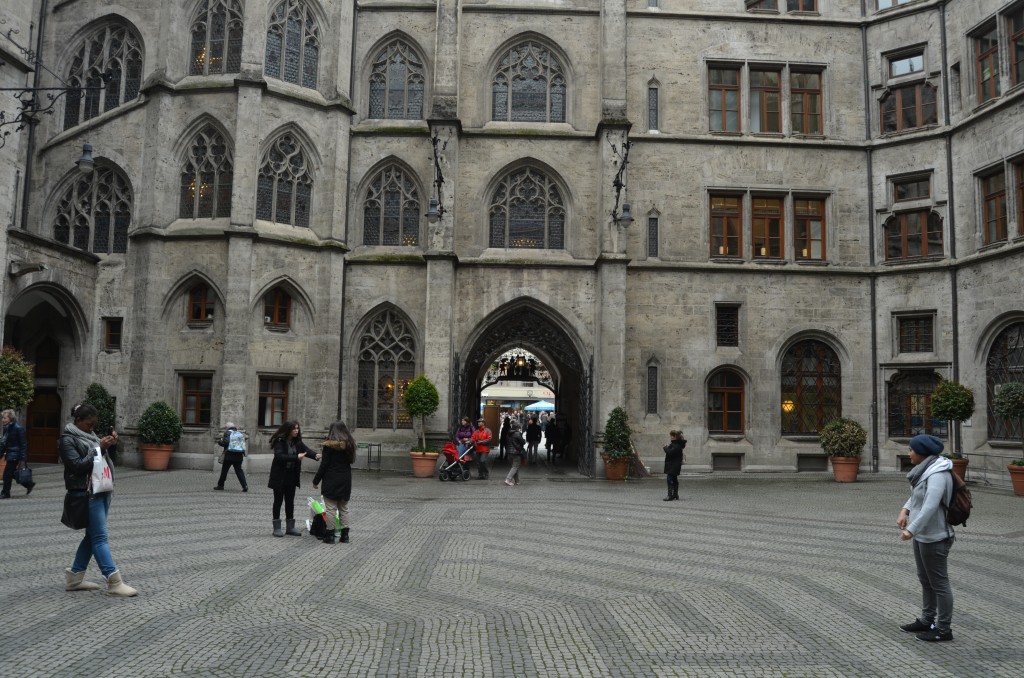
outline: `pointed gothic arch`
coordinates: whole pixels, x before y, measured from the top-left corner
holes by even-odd
[[[542,161],[527,157],[508,164],[494,175],[486,190],[487,220],[487,246],[494,248],[517,248],[565,250],[571,235],[571,195],[567,185],[558,172]]]
[[[166,321],[172,319],[175,307],[188,292],[197,285],[204,285],[210,290],[216,301],[224,308],[226,303],[223,292],[209,273],[198,268],[194,268],[180,276],[169,288],[161,300],[161,317]]]
[[[421,120],[426,118],[426,104],[429,100],[430,69],[425,51],[417,41],[404,31],[394,30],[377,40],[367,52],[361,70],[360,84],[366,87],[366,117],[373,119],[394,119]]]
[[[396,156],[388,156],[374,165],[362,179],[356,193],[359,198],[358,206],[362,231],[362,245],[390,245],[417,246],[422,243],[424,197],[429,195],[418,175],[409,164]]]
[[[412,428],[412,419],[405,411],[401,397],[405,387],[415,378],[420,361],[421,341],[418,329],[406,313],[390,302],[385,302],[368,311],[357,324],[349,342],[350,361],[355,367],[355,427],[361,429],[391,431]]]

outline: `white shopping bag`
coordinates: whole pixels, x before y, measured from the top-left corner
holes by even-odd
[[[94,494],[105,492],[111,492],[113,488],[112,473],[100,448],[96,447],[93,451],[94,459],[93,467],[91,477],[91,493]]]

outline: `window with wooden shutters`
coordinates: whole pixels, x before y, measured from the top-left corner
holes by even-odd
[[[981,179],[981,183],[983,198],[984,245],[1007,240],[1007,227],[1005,173],[1001,170]]]
[[[999,53],[998,32],[996,26],[992,25],[991,27],[976,35],[973,39],[976,65],[975,71],[979,103],[983,103],[1000,95],[999,70]]]
[[[740,67],[716,67],[709,69],[709,123],[711,131],[719,131],[740,132],[739,114],[740,106]]]

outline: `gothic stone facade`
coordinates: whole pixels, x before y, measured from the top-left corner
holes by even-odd
[[[996,470],[1019,429],[990,415],[990,395],[1005,380],[1023,380],[1024,22],[1022,3],[1003,0],[759,0],[52,0],[8,21],[41,26],[40,58],[66,81],[104,89],[68,95],[55,113],[7,143],[0,198],[9,226],[0,245],[15,266],[2,280],[4,339],[36,361],[40,396],[29,425],[55,427],[91,381],[116,395],[121,428],[129,435],[146,404],[165,399],[182,412],[188,424],[173,465],[210,465],[212,433],[230,419],[250,431],[257,452],[281,417],[299,418],[312,438],[338,416],[353,425],[358,440],[383,443],[388,466],[414,438],[397,396],[410,376],[423,372],[440,387],[442,405],[427,427],[441,433],[455,414],[473,412],[481,370],[500,351],[519,344],[539,354],[559,380],[559,408],[577,432],[571,456],[586,473],[599,469],[591,438],[615,405],[627,408],[641,453],[656,467],[668,428],[684,430],[689,465],[788,471],[821,463],[816,428],[838,414],[859,420],[871,432],[864,464],[895,469],[913,432],[953,433],[928,415],[929,395],[939,377],[958,379],[977,393],[976,415],[962,429],[963,449]],[[23,82],[25,63],[5,44],[0,78]],[[95,149],[96,169],[86,176],[73,167],[85,142]],[[433,197],[438,219],[425,218]]]

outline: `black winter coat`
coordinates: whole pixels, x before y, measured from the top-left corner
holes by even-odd
[[[298,442],[294,448],[290,447],[286,438],[281,438],[276,441],[273,447],[274,455],[268,483],[268,487],[275,490],[281,490],[289,486],[300,487],[301,459],[297,458],[299,453],[304,452],[311,457],[316,456],[314,452],[302,442]]]
[[[58,448],[59,456],[64,467],[64,478],[67,491],[84,491],[88,489],[94,459],[93,452],[95,445],[91,445],[81,438],[64,433],[58,439]],[[108,466],[113,468],[110,458],[104,453]]]
[[[681,468],[683,461],[683,449],[687,443],[684,439],[671,440],[671,442],[663,448],[666,455],[665,460],[664,473],[668,475],[677,475],[681,472]]]
[[[525,440],[528,442],[537,442],[539,443],[542,437],[542,431],[540,425],[536,423],[527,425],[526,429]]]
[[[511,431],[509,435],[509,443],[513,446],[512,454],[525,458],[526,455],[525,442],[520,431]]]
[[[27,456],[26,431],[19,422],[13,422],[4,427],[4,453],[8,462],[16,463],[25,460]]]
[[[325,498],[340,501],[349,501],[351,494],[352,482],[351,461],[354,457],[353,451],[348,449],[346,442],[329,440],[323,444],[321,461],[313,479],[313,485],[318,485],[323,482],[321,493]]]

